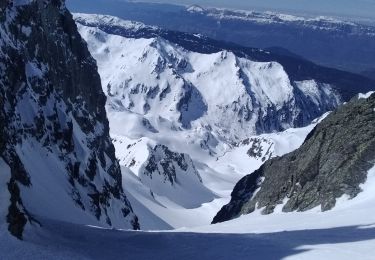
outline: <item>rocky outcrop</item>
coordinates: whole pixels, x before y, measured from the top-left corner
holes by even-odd
[[[63,1],[59,0],[46,0],[12,1],[0,0],[0,156],[11,169],[11,177],[7,187],[11,196],[7,220],[10,232],[21,239],[23,227],[35,217],[52,217],[64,221],[96,223],[103,226],[139,229],[139,224],[123,191],[120,168],[115,156],[115,151],[110,139],[108,122],[104,108],[106,100],[102,90],[95,60],[91,56],[84,42],[79,35],[75,24]]]
[[[274,143],[271,141],[265,138],[259,137],[254,137],[252,138],[246,139],[239,144],[242,145],[251,145],[248,151],[247,150],[247,155],[252,158],[254,158],[263,161],[263,162],[271,158],[273,154]]]
[[[157,145],[152,149],[150,150],[150,154],[148,159],[145,164],[143,174],[151,179],[155,178],[155,174],[162,176],[163,182],[167,182],[171,185],[178,185],[178,175],[185,173],[186,174],[191,174],[191,178],[196,178],[197,181],[202,182],[201,178],[193,163],[192,159],[186,154],[184,154],[173,152],[165,145]]]
[[[375,163],[375,93],[367,98],[355,98],[332,113],[325,119],[309,134],[304,143],[299,149],[287,155],[269,160],[258,170],[240,180],[234,188],[230,203],[223,207],[214,219],[213,223],[223,222],[237,217],[243,214],[248,214],[258,209],[264,214],[269,214],[273,212],[276,206],[281,205],[284,212],[299,211],[305,211],[320,206],[322,211],[330,210],[334,207],[337,199],[345,194],[352,198],[361,192],[360,184],[365,183],[368,171]]]
[[[216,198],[212,191],[205,187],[192,159],[188,154],[180,153],[170,150],[167,146],[158,144],[153,147],[154,148],[148,147],[149,153],[148,157],[142,165],[138,174],[139,179],[145,186],[149,188],[155,199],[158,200],[158,196],[163,200],[167,199],[174,204],[187,208],[195,208]]]

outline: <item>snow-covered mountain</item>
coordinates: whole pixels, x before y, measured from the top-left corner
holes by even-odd
[[[15,236],[22,238],[24,226],[29,223],[37,224],[41,218],[49,218],[68,222],[120,228],[139,228],[138,222],[124,193],[121,178],[120,167],[115,157],[115,151],[109,135],[109,126],[104,106],[106,98],[102,91],[96,64],[79,34],[71,15],[62,1],[1,1],[0,2],[0,136],[1,213],[0,226],[5,227]]]
[[[151,130],[159,131],[162,125],[177,129],[202,129],[203,134],[210,133],[213,137],[212,143],[224,140],[228,142],[240,141],[251,135],[267,132],[280,131],[293,127],[305,126],[317,117],[334,108],[340,103],[341,95],[335,91],[335,86],[311,79],[297,81],[292,79],[278,61],[266,62],[256,62],[247,57],[242,57],[230,50],[223,50],[209,54],[189,51],[159,36],[148,38],[133,38],[107,33],[95,27],[79,26],[80,33],[87,40],[91,52],[97,61],[103,84],[108,97],[111,110],[124,110],[143,115]],[[76,15],[76,21],[88,25],[100,24],[104,27],[113,25],[116,18],[105,16]],[[125,26],[123,21],[115,24],[125,30],[137,31],[145,26],[130,23]]]
[[[234,185],[240,178],[256,169],[270,158],[288,153],[298,148],[315,124],[314,119],[335,108],[355,92],[353,86],[357,81],[348,73],[336,72],[343,76],[334,81],[332,70],[320,67],[305,61],[277,55],[257,49],[250,49],[214,41],[200,35],[192,35],[168,31],[134,22],[125,21],[115,17],[102,15],[74,14],[81,36],[86,40],[90,51],[97,61],[104,91],[107,95],[107,109],[112,137],[122,169],[124,185],[128,187],[127,194],[144,229],[167,229],[208,224],[222,205],[228,202],[229,195]]]

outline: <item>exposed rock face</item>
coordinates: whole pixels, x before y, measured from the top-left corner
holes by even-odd
[[[7,218],[10,233],[22,239],[22,231],[25,224],[34,219],[33,215],[44,217],[51,217],[66,221],[95,223],[99,225],[127,228],[139,228],[139,224],[123,192],[120,168],[115,156],[115,151],[109,136],[109,127],[104,107],[106,99],[102,91],[100,79],[95,62],[77,31],[74,21],[61,0],[46,0],[12,1],[0,0],[0,156],[10,168],[11,174],[8,187],[11,197]]]
[[[214,219],[213,223],[221,222],[232,219],[241,215],[250,213],[257,209],[262,209],[262,214],[271,214],[277,205],[286,202],[282,209],[284,212],[299,211],[305,211],[321,205],[321,211],[331,210],[335,205],[336,199],[346,194],[352,198],[361,192],[360,185],[366,181],[368,171],[375,163],[375,93],[369,97],[361,99],[355,98],[332,113],[309,134],[301,148],[282,157],[272,159],[264,164],[260,169],[245,177],[237,183],[233,191],[230,203],[223,207]]]
[[[189,155],[172,151],[166,145],[157,145],[153,148],[149,148],[149,155],[146,161],[141,168],[139,175],[141,182],[148,187],[149,187],[151,192],[159,196],[164,197],[176,204],[188,208],[194,208],[199,206],[214,199],[215,195],[207,188],[202,183],[201,177]]]
[[[256,159],[260,159],[263,161],[265,161],[271,158],[273,154],[272,149],[274,145],[271,141],[265,138],[260,137],[252,137],[254,138],[246,139],[239,144],[242,145],[251,145],[251,146],[247,152],[248,156]]]
[[[193,176],[200,182],[202,182],[201,178],[198,172],[195,168],[193,163],[190,157],[186,154],[184,154],[173,152],[167,147],[163,145],[157,145],[150,151],[150,155],[144,167],[144,175],[145,175],[152,179],[154,174],[157,174],[163,176],[164,182],[169,182],[172,186],[178,182],[177,177],[178,172],[186,172],[190,171]]]

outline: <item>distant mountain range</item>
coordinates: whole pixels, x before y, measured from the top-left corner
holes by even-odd
[[[192,33],[199,33],[214,39],[235,43],[245,46],[267,49],[276,47],[284,54],[282,48],[321,65],[359,73],[375,69],[375,27],[352,22],[343,21],[327,17],[308,18],[272,12],[239,11],[226,9],[204,8],[197,6],[186,7],[174,5],[133,2],[115,2],[99,0],[93,2],[81,3],[72,0],[69,4],[72,10],[76,12],[83,11],[87,13],[97,13],[114,15],[124,19],[137,21],[167,29]]]

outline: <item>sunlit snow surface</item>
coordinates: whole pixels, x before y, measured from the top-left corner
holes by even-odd
[[[362,93],[358,95],[358,98],[361,99],[366,99],[370,97],[373,93],[375,93],[374,91],[370,91],[370,92],[364,94]]]
[[[43,229],[35,228],[26,232],[24,242],[17,241],[6,232],[0,233],[0,250],[2,259],[195,259],[341,259],[372,259],[375,254],[375,210],[373,206],[375,202],[375,195],[372,191],[375,187],[375,167],[369,171],[368,180],[362,186],[364,191],[355,198],[349,201],[344,198],[334,210],[323,213],[313,210],[303,213],[277,213],[267,216],[252,214],[225,223],[191,229],[182,229],[171,232],[135,232],[112,230],[43,220]]]

